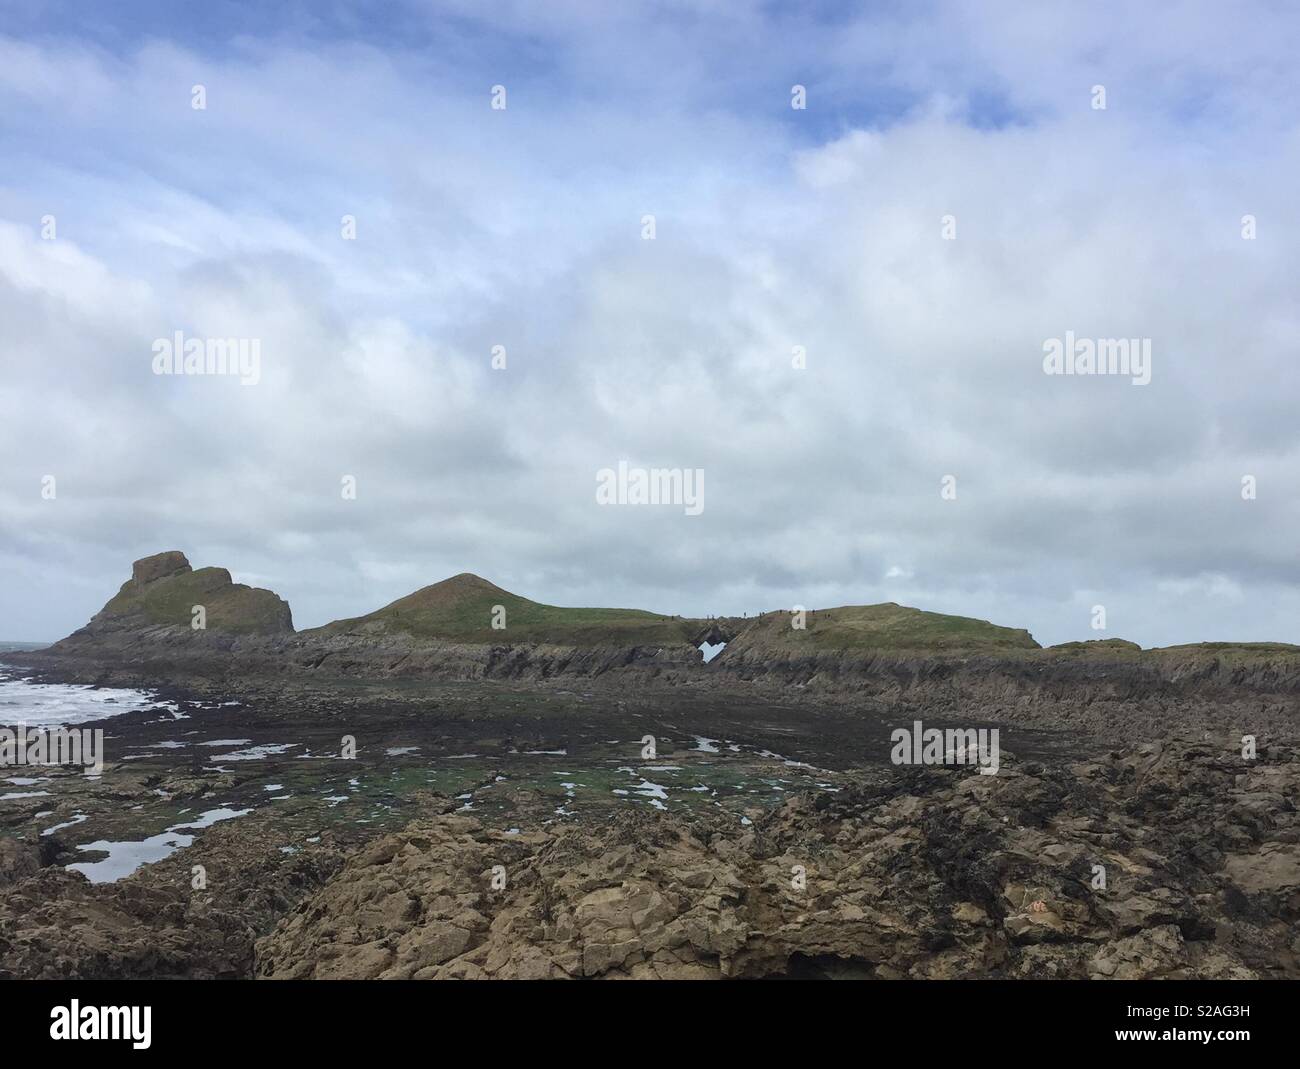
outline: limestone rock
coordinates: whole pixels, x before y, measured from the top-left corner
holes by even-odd
[[[5,887],[19,880],[36,873],[41,867],[39,851],[13,839],[5,838],[0,840],[0,887]]]
[[[746,830],[727,816],[686,825],[670,816],[630,811],[605,827],[564,826],[524,836],[505,836],[464,817],[424,818],[366,848],[257,946],[257,973],[264,977],[521,978],[701,978],[791,976],[1102,978],[1283,976],[1297,971],[1291,944],[1300,913],[1292,865],[1300,823],[1292,806],[1246,832],[1252,849],[1227,856],[1212,845],[1238,839],[1225,820],[1236,791],[1261,787],[1292,793],[1300,783],[1300,753],[1277,745],[1266,763],[1248,767],[1226,761],[1211,747],[1170,744],[1114,753],[1106,761],[1027,771],[1006,768],[996,777],[924,768],[840,794],[796,797]],[[796,865],[807,877],[802,888],[790,879]]]
[[[162,578],[192,571],[190,563],[182,552],[173,550],[160,553],[135,561],[132,570],[132,580],[138,586],[143,586]]]

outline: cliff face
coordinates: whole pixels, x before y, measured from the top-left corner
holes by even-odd
[[[712,674],[746,682],[763,682],[830,692],[848,689],[900,694],[912,689],[956,687],[964,680],[981,680],[986,687],[996,682],[1012,691],[1048,695],[1066,692],[1083,699],[1145,697],[1194,689],[1204,694],[1245,689],[1300,695],[1300,650],[1222,650],[1210,646],[1144,650],[1137,655],[1119,656],[1100,651],[1083,658],[1052,648],[1022,653],[969,653],[917,650],[815,650],[800,654],[727,647],[708,668]]]
[[[593,678],[616,670],[632,670],[654,676],[691,671],[700,664],[699,650],[689,644],[661,645],[622,645],[614,641],[584,646],[525,642],[459,643],[400,634],[305,634],[282,646],[282,671],[307,672],[317,676],[374,679],[421,678],[435,680],[501,679],[532,680],[566,676]]]

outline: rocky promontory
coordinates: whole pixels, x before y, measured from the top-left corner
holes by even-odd
[[[195,570],[182,552],[168,551],[135,561],[130,579],[85,626],[43,652],[39,659],[68,664],[73,669],[97,665],[127,669],[128,665],[169,664],[225,656],[246,647],[265,648],[259,641],[293,634],[292,615],[288,603],[269,590],[234,583],[228,570],[214,566]]]
[[[629,609],[559,607],[531,601],[468,572],[434,583],[363,616],[295,632],[288,603],[270,591],[234,584],[225,568],[192,569],[182,552],[170,551],[135,562],[132,577],[87,626],[43,652],[11,655],[11,659],[65,680],[172,686],[368,682],[494,680],[530,684],[575,682],[616,687],[628,681],[701,689],[758,689],[800,701],[869,704],[902,712],[1083,729],[1114,738],[1153,738],[1174,727],[1186,733],[1228,725],[1243,732],[1295,731],[1300,697],[1300,646],[1216,643],[1148,650],[1117,638],[1042,648],[1027,630],[887,603],[796,612],[775,611],[748,618],[689,618]],[[707,664],[698,647],[705,641],[726,646]],[[201,606],[204,627],[194,626]]]

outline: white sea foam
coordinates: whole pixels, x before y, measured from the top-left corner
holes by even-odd
[[[75,725],[167,704],[145,691],[122,688],[96,688],[91,686],[37,683],[22,677],[12,670],[0,667],[0,725],[15,726],[21,723],[31,728]]]

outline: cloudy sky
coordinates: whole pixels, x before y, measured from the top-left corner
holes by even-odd
[[[1300,640],[1300,273],[1298,13],[1278,3],[906,3],[590,2],[48,3],[0,2],[0,639],[55,639],[81,625],[127,578],[131,559],[170,547],[286,596],[301,628],[364,612],[454,572],[473,571],[537,600],[700,614],[892,601],[1028,627],[1042,643],[1120,635],[1150,645],[1207,640]],[[188,337],[257,339],[261,380],[153,374],[154,341],[180,330]],[[704,508],[597,504],[597,471],[618,465],[704,470]],[[1044,342],[1074,337],[1151,339],[1151,378],[1045,375]],[[1106,606],[1106,634],[1091,629],[1093,605]]]

